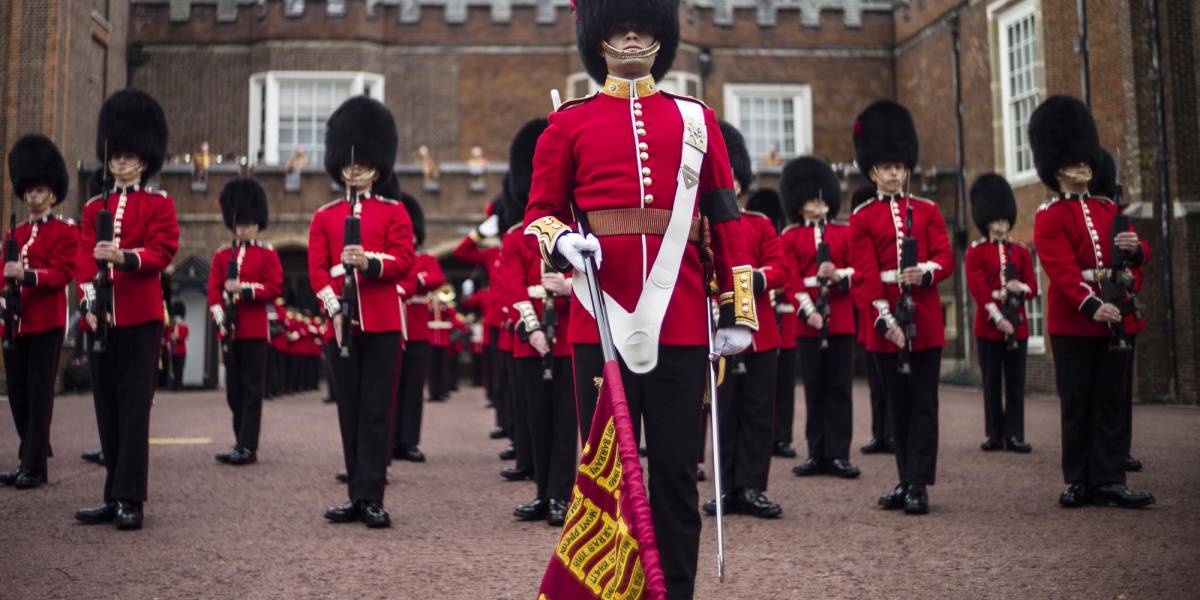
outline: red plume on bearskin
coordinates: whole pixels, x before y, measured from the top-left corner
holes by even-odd
[[[669,72],[680,42],[679,11],[679,0],[580,0],[575,3],[577,47],[586,71],[597,82],[603,84],[608,74],[607,67],[601,48],[602,42],[619,26],[630,23],[635,23],[647,26],[661,46],[651,71],[653,77],[658,81]]]
[[[49,187],[55,197],[54,204],[58,204],[65,200],[69,183],[69,178],[64,159],[55,145],[49,138],[41,135],[31,134],[22,137],[15,143],[8,156],[8,170],[15,198],[22,198],[28,189],[41,185]]]

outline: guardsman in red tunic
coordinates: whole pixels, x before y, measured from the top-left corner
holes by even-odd
[[[1024,441],[1024,398],[1027,346],[1029,331],[1024,303],[1038,294],[1038,285],[1032,255],[1024,245],[1008,238],[1017,217],[1017,207],[1012,189],[1002,176],[990,172],[977,178],[970,190],[973,220],[984,237],[972,243],[965,256],[968,288],[976,304],[974,329],[983,380],[986,438],[980,447],[985,451],[1007,450],[1018,453],[1032,452],[1032,446]]]
[[[225,185],[219,198],[225,224],[235,235],[234,244],[217,249],[211,264],[208,291],[209,312],[220,331],[226,371],[226,399],[231,411],[235,442],[231,449],[216,455],[216,461],[234,465],[256,463],[262,412],[262,401],[265,394],[269,333],[267,307],[282,294],[282,268],[278,254],[272,246],[254,238],[268,226],[268,203],[265,191],[255,179],[238,177]],[[233,310],[236,314],[228,314],[227,309]]]
[[[771,301],[772,294],[787,283],[788,275],[774,223],[764,214],[742,210],[740,220],[752,272],[752,289],[760,328],[754,333],[750,347],[726,360],[723,380],[718,389],[719,427],[724,508],[728,512],[746,514],[761,518],[774,518],[782,513],[782,507],[766,498],[772,443],[773,402],[780,338]],[[751,160],[742,133],[723,120],[719,125],[728,151],[737,196],[750,189],[754,182]],[[715,498],[704,503],[703,510],[708,515],[716,515],[717,503]]]
[[[95,332],[102,318],[107,325],[90,360],[94,399],[106,472],[102,505],[77,511],[76,518],[85,523],[115,522],[120,529],[138,529],[142,525],[148,475],[149,417],[155,390],[155,375],[163,326],[163,296],[160,274],[172,263],[179,245],[179,228],[172,199],[164,192],[146,187],[146,181],[161,169],[167,142],[167,120],[156,100],[137,90],[121,90],[107,99],[100,111],[96,147],[97,157],[106,162],[110,185],[85,205],[82,216],[81,241],[75,268],[88,327]],[[111,216],[112,241],[101,241],[96,238],[99,215]]]
[[[850,252],[854,276],[853,292],[867,312],[874,330],[867,337],[867,350],[875,353],[884,377],[894,432],[899,483],[878,501],[887,510],[903,509],[909,514],[928,513],[928,486],[935,483],[938,436],[938,388],[944,325],[937,284],[952,275],[954,260],[945,223],[935,202],[911,196],[906,190],[908,179],[918,160],[918,139],[909,110],[893,101],[883,100],[870,105],[855,121],[854,138],[857,167],[877,185],[876,199],[858,207],[851,220]],[[902,249],[915,241],[915,266],[902,264]]]
[[[844,478],[857,478],[861,471],[848,460],[853,427],[852,381],[855,322],[851,292],[854,269],[850,266],[849,227],[832,221],[838,216],[842,198],[840,182],[832,168],[821,159],[807,156],[788,162],[782,173],[780,187],[790,218],[797,222],[783,234],[783,252],[788,261],[791,278],[788,285],[788,298],[797,308],[797,342],[804,387],[806,407],[805,431],[809,456],[806,461],[794,466],[793,473],[798,476],[828,474]]]
[[[515,388],[528,439],[536,488],[536,498],[515,508],[513,515],[523,521],[544,520],[555,527],[564,522],[574,477],[577,445],[571,348],[567,336],[570,320],[572,279],[545,267],[535,239],[524,234],[519,223],[508,231],[503,238],[497,290],[518,316],[513,345]],[[536,119],[522,126],[510,146],[510,191],[514,208],[524,209],[528,202],[536,143],[548,124],[547,119]]]
[[[286,354],[287,346],[286,315],[287,311],[284,297],[282,295],[275,300],[272,308],[268,313],[269,320],[268,324],[269,340],[270,345],[268,353],[269,357],[268,399],[282,395],[286,371]]]
[[[594,252],[600,267],[599,278],[623,371],[628,403],[634,420],[641,418],[648,451],[650,504],[669,598],[691,598],[693,593],[700,529],[695,463],[700,443],[695,429],[700,417],[710,353],[731,356],[749,347],[757,325],[748,252],[745,247],[729,161],[714,112],[695,100],[663,94],[655,81],[669,71],[680,39],[677,0],[584,0],[576,3],[579,53],[589,74],[602,86],[602,93],[564,105],[549,117],[550,124],[538,142],[530,204],[525,217],[526,232],[537,237],[543,259],[556,269],[584,268],[583,252]],[[588,432],[598,393],[592,381],[602,372],[603,358],[584,276],[576,274],[570,331],[581,431]],[[720,294],[720,326],[709,349],[708,273],[715,276]],[[713,265],[706,267],[702,260],[706,232],[712,243]]]
[[[503,303],[496,299],[492,288],[496,285],[502,234],[519,220],[519,215],[506,215],[506,192],[502,192],[493,199],[486,209],[486,219],[466,236],[451,254],[455,259],[482,268],[487,275],[488,286],[476,293],[481,294],[482,312],[486,395],[496,412],[496,426],[488,435],[493,439],[508,438],[511,442],[514,437],[510,404],[507,394],[506,366],[508,361],[500,347],[503,319]],[[511,445],[501,453],[501,458],[506,460],[515,457],[515,449]],[[504,181],[505,190],[509,186],[507,174]]]
[[[420,251],[426,236],[423,211],[415,198],[406,193],[397,192],[413,223],[415,246],[418,250],[412,270],[401,283],[405,315],[406,337],[403,354],[393,439],[392,455],[395,459],[422,462],[426,459],[419,447],[424,400],[423,396],[431,355],[431,335],[428,306],[430,294],[447,282],[436,256]]]
[[[793,431],[796,372],[796,326],[797,322],[795,306],[787,299],[785,287],[772,291],[771,306],[777,321],[777,328],[780,338],[779,355],[774,394],[772,455],[786,458],[795,458],[796,452],[792,445]],[[788,221],[778,190],[761,187],[748,198],[745,211],[765,214],[770,220],[778,237],[788,227]]]
[[[186,307],[182,302],[176,301],[171,306],[167,336],[169,343],[170,351],[171,391],[179,391],[183,385],[183,374],[187,357],[187,340],[189,336],[189,329],[185,321],[186,315]]]
[[[860,450],[863,454],[894,453],[894,446],[892,438],[892,427],[888,413],[885,384],[878,363],[877,354],[866,349],[868,335],[873,329],[868,308],[860,306],[858,299],[851,293],[856,317],[856,342],[863,350],[865,367],[870,400],[872,437]],[[874,200],[876,193],[875,185],[868,181],[857,188],[851,196],[851,206],[853,211],[866,202]]]
[[[344,196],[319,208],[314,215],[309,236],[309,279],[324,312],[330,318],[339,352],[334,360],[337,405],[348,483],[349,502],[327,509],[325,518],[338,523],[361,521],[371,528],[390,526],[390,518],[383,505],[389,458],[393,402],[397,386],[402,318],[395,285],[410,273],[414,263],[412,222],[400,201],[379,196],[372,189],[387,182],[393,169],[398,141],[394,119],[384,104],[363,95],[346,100],[329,118],[326,137],[326,172],[349,192]],[[348,218],[356,216],[361,236],[360,244],[344,244]],[[348,296],[344,287],[348,279],[353,282],[354,296]]]
[[[1067,96],[1051,96],[1030,115],[1029,137],[1036,169],[1042,182],[1059,195],[1041,205],[1035,219],[1035,246],[1048,279],[1046,320],[1055,364],[1057,386],[1062,405],[1063,476],[1069,488],[1060,495],[1060,505],[1071,508],[1092,503],[1137,508],[1154,503],[1152,493],[1129,490],[1123,463],[1128,454],[1123,441],[1126,418],[1125,394],[1128,365],[1127,351],[1111,347],[1112,328],[1124,328],[1124,315],[1101,284],[1132,276],[1126,271],[1113,269],[1114,245],[1137,266],[1143,265],[1149,253],[1132,227],[1113,235],[1113,224],[1119,209],[1111,199],[1090,195],[1087,185],[1101,166],[1101,151],[1097,130],[1091,114],[1081,101]]]
[[[10,233],[7,245],[15,244],[17,255],[4,264],[4,362],[9,403],[19,440],[17,471],[0,474],[0,487],[11,485],[19,489],[35,488],[47,482],[47,460],[57,367],[65,330],[67,309],[66,288],[74,275],[79,239],[78,227],[70,219],[54,213],[52,209],[66,198],[69,180],[64,160],[52,141],[42,135],[27,135],[17,141],[8,156],[8,172],[13,185],[14,197],[26,203],[30,218]]]
[[[1131,454],[1132,428],[1133,373],[1137,334],[1145,330],[1145,322],[1139,310],[1124,315],[1125,331],[1129,338],[1128,366],[1129,372],[1125,389],[1126,421],[1122,439],[1126,454],[1124,461],[1124,469],[1128,472],[1137,472],[1143,469],[1142,461]],[[1122,202],[1123,192],[1116,162],[1108,151],[1102,149],[1102,165],[1089,183],[1089,191],[1094,195],[1109,198],[1118,204],[1119,211],[1125,207]],[[1131,269],[1135,280],[1134,292],[1139,294],[1144,281],[1144,268],[1140,265]],[[1150,259],[1151,252],[1149,246],[1143,246],[1145,251],[1143,264]]]

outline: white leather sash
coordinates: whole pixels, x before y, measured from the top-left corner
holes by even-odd
[[[617,351],[632,372],[642,374],[650,372],[657,364],[660,334],[666,311],[678,277],[691,226],[698,193],[700,171],[707,148],[707,131],[702,107],[694,102],[677,99],[675,101],[683,119],[682,157],[677,177],[676,193],[669,222],[654,262],[645,281],[633,312],[627,311],[605,292],[603,297]],[[581,274],[572,278],[575,300],[594,317],[594,312],[587,286],[587,278]]]

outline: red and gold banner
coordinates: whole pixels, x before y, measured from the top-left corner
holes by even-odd
[[[664,599],[666,594],[636,442],[617,361],[609,361],[605,366],[596,410],[577,473],[576,481],[563,530],[540,586],[538,600],[615,599]]]

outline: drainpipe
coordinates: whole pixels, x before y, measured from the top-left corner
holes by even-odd
[[[1090,84],[1089,50],[1088,31],[1087,0],[1077,0],[1077,9],[1079,25],[1079,36],[1076,41],[1075,50],[1081,56],[1081,75],[1082,99],[1087,107],[1091,109]]]
[[[1173,281],[1173,259],[1171,225],[1173,214],[1169,183],[1167,128],[1165,110],[1164,77],[1161,61],[1159,22],[1157,0],[1146,0],[1152,68],[1150,75],[1154,85],[1154,100],[1157,131],[1156,166],[1160,207],[1159,212],[1165,266],[1163,278],[1166,302],[1165,315],[1167,342],[1166,346],[1169,378],[1168,399],[1179,402],[1177,394],[1179,376],[1176,352],[1175,319],[1175,307]]]
[[[968,330],[971,322],[969,312],[969,297],[965,264],[966,226],[965,216],[966,210],[964,121],[961,75],[961,44],[958,9],[950,22],[950,29],[953,67],[952,72],[955,101],[956,155],[957,172],[956,177],[956,198],[954,248],[959,282],[959,293],[958,330],[961,346],[964,372],[970,370],[971,358],[971,337]]]

